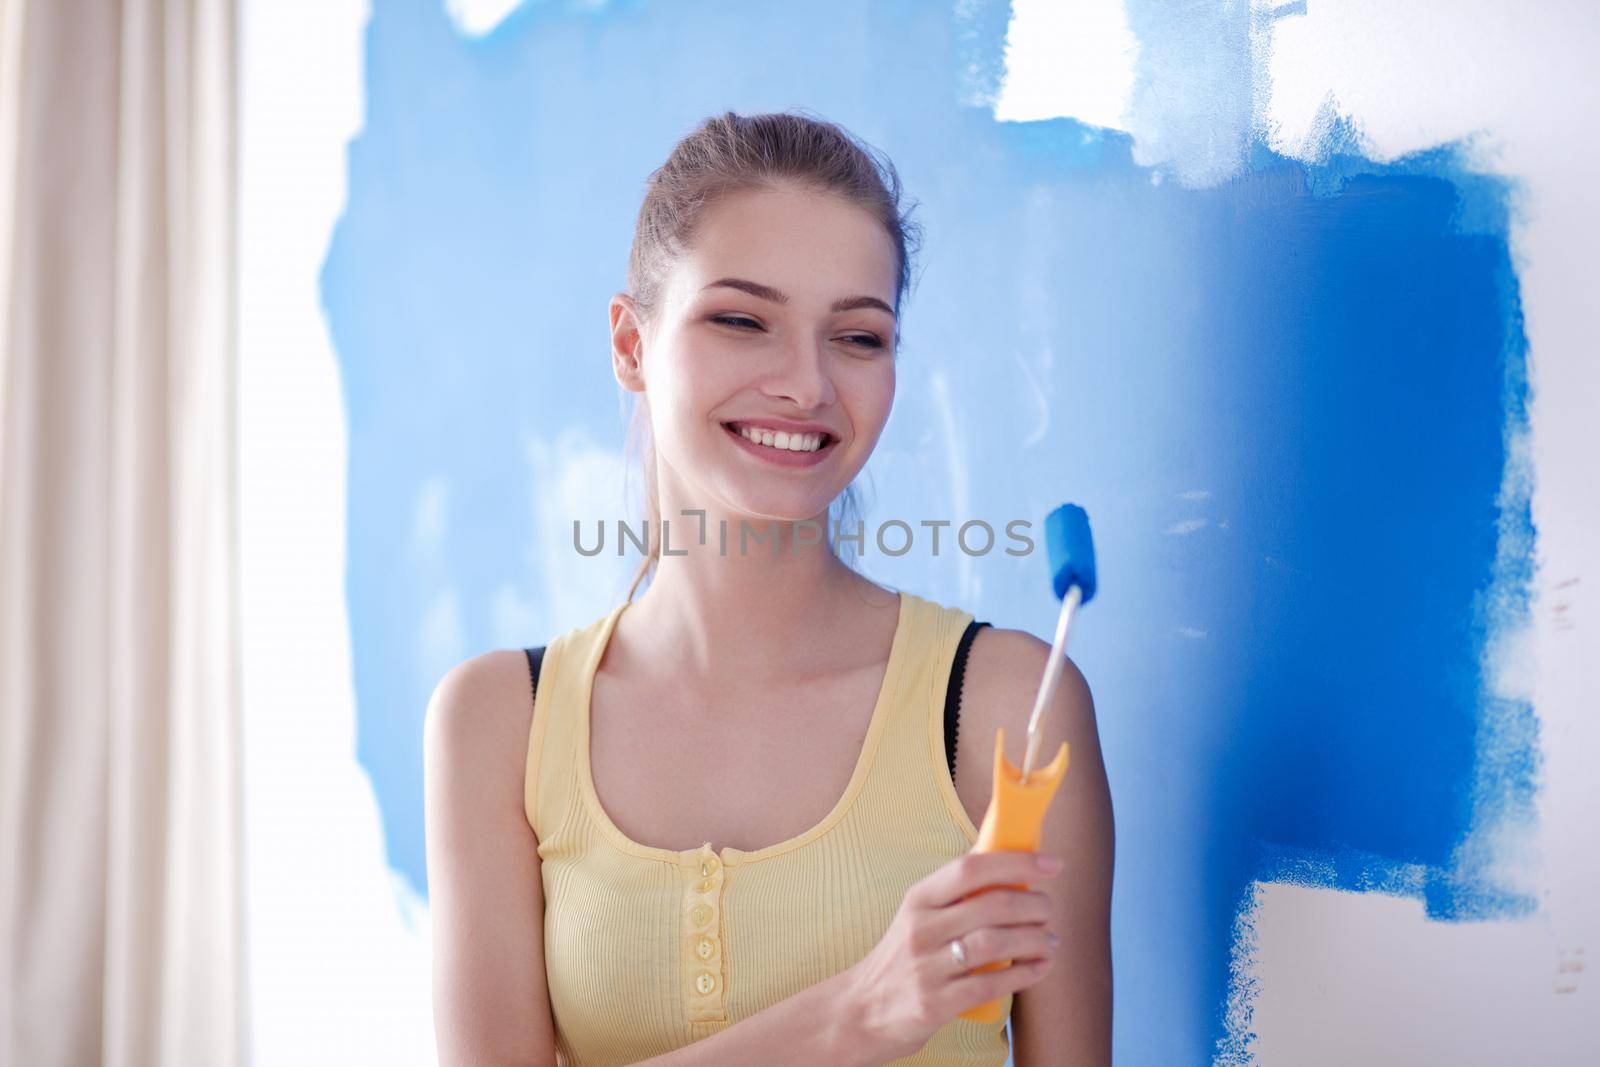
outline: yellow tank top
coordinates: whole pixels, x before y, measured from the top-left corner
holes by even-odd
[[[753,852],[711,844],[679,852],[633,842],[614,825],[600,803],[592,780],[588,744],[590,696],[598,665],[625,602],[596,622],[560,635],[547,646],[539,673],[527,758],[524,811],[538,838],[545,906],[544,955],[560,1064],[576,1067],[633,1063],[701,1040],[853,965],[879,943],[911,885],[971,848],[978,835],[950,780],[943,742],[943,700],[957,646],[971,614],[900,591],[899,616],[885,673],[854,773],[834,809],[809,831]],[[917,1053],[893,1062],[922,1067],[1001,1067],[1010,1055],[1005,1028],[1013,997],[1008,994],[995,1024],[952,1018]]]

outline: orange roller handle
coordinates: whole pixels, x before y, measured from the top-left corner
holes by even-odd
[[[1007,761],[1004,754],[1004,729],[997,728],[994,756],[992,797],[972,851],[983,852],[1002,850],[1037,852],[1044,817],[1068,767],[1069,747],[1065,741],[1050,763],[1034,770],[1023,784],[1021,769]],[[1002,1018],[1002,999],[996,999],[961,1012],[959,1018],[990,1024]],[[1010,967],[1012,960],[998,960],[972,969],[972,973],[983,973]],[[1027,884],[1008,886],[987,886],[963,899],[999,888],[1027,889]]]

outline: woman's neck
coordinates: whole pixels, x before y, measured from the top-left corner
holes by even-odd
[[[775,552],[771,541],[739,551],[736,524],[731,524],[726,553],[721,550],[715,529],[708,529],[706,546],[697,544],[697,533],[679,540],[676,527],[668,547],[673,554],[663,554],[648,586],[622,614],[616,639],[674,664],[674,671],[689,679],[714,679],[734,676],[780,678],[806,670],[810,658],[836,659],[839,645],[861,633],[862,617],[893,605],[897,597],[849,568],[824,542],[795,548],[789,543],[790,524],[785,524]]]

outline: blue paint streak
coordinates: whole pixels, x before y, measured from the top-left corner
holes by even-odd
[[[530,4],[477,43],[457,39],[435,2],[377,2],[366,42],[368,123],[350,148],[350,196],[321,277],[349,418],[348,593],[359,722],[356,756],[375,782],[393,866],[424,891],[420,723],[437,674],[417,663],[419,620],[444,588],[457,591],[467,654],[488,650],[491,597],[508,582],[541,606],[550,576],[525,556],[536,535],[523,441],[580,429],[620,447],[602,308],[620,284],[643,178],[704,114],[805,106],[843,123],[894,157],[929,235],[906,320],[897,409],[874,457],[875,520],[1042,517],[1065,499],[1082,503],[1093,519],[1102,592],[1075,631],[1073,653],[1094,686],[1119,825],[1115,911],[1117,1063],[1194,1063],[1238,1053],[1222,1024],[1230,946],[1243,894],[1254,877],[1417,896],[1437,920],[1526,914],[1532,903],[1491,883],[1462,847],[1474,825],[1530,812],[1539,763],[1532,709],[1485,693],[1478,659],[1490,630],[1526,617],[1534,533],[1525,478],[1500,503],[1508,432],[1526,428],[1526,343],[1508,242],[1510,187],[1467,172],[1449,146],[1383,166],[1345,152],[1311,168],[1250,145],[1241,177],[1203,191],[1160,182],[1131,161],[1131,139],[1066,120],[1002,125],[961,101],[992,81],[1006,5],[980,4],[961,17],[923,4],[623,4],[601,13]],[[982,558],[980,616],[1049,636],[1055,609],[1044,555]],[[927,379],[944,372],[968,432],[972,512],[954,514],[952,486],[920,457],[939,407]],[[869,574],[959,603],[955,557],[867,555]],[[450,487],[443,558],[418,561],[405,542],[419,486],[437,476]],[[581,621],[544,613],[522,643],[539,643]],[[1025,445],[1037,422],[1039,381],[1051,416],[1042,440]],[[880,42],[921,62],[886,64]]]

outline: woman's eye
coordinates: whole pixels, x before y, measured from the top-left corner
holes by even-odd
[[[734,315],[716,315],[710,317],[710,321],[720,324],[725,324],[741,328],[749,328],[760,329],[760,324],[754,320],[747,317]],[[852,335],[842,339],[861,347],[872,349],[880,349],[884,347],[884,343],[875,335]]]

